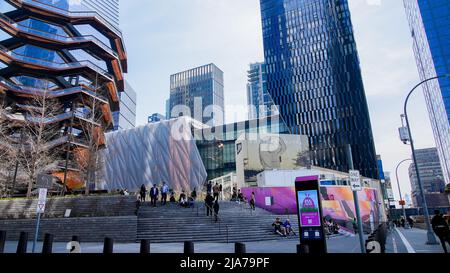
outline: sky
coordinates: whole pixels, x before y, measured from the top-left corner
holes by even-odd
[[[250,63],[264,60],[259,0],[136,0],[132,1],[121,1],[121,27],[124,33],[129,57],[129,73],[127,78],[138,94],[137,121],[139,125],[145,124],[149,115],[156,112],[165,114],[165,101],[169,96],[169,78],[171,74],[212,62],[224,71],[225,79],[225,104],[231,107],[246,105],[246,89],[247,77],[246,72]],[[398,200],[398,191],[395,178],[395,169],[399,161],[411,157],[411,149],[399,140],[398,131],[404,100],[408,91],[416,84],[420,82],[412,49],[412,42],[402,0],[349,0],[350,7],[369,108],[377,153],[382,156],[385,171],[391,171],[394,191]],[[410,121],[417,148],[426,148],[435,146],[431,128],[422,92],[417,92],[410,101]],[[402,191],[410,193],[410,184],[408,174],[408,162],[400,167],[399,175]],[[242,115],[227,114],[227,122],[245,119]]]

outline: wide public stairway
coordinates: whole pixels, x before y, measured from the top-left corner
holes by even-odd
[[[297,234],[298,229],[298,221],[296,215],[275,215],[259,208],[253,211],[249,208],[248,204],[225,201],[220,202],[219,221],[215,222],[211,216],[207,217],[204,203],[197,202],[193,208],[183,208],[175,204],[169,204],[162,206],[158,203],[158,207],[151,207],[149,203],[141,206],[138,212],[137,240],[148,239],[152,243],[177,243],[185,241],[200,242],[221,242],[225,243],[258,241],[284,239],[280,236],[274,234],[273,229],[271,225],[277,216],[281,217],[283,222],[288,216]],[[299,238],[292,235],[287,238]]]

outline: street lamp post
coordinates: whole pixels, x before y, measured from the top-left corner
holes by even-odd
[[[401,164],[408,161],[412,161],[412,159],[406,159],[399,162],[399,163],[396,168],[396,180],[397,182],[400,199],[402,203],[401,204],[402,208],[403,216],[405,220],[405,228],[410,228],[409,224],[407,220],[406,213],[405,204],[403,198],[399,181],[398,174],[398,170]]]
[[[425,196],[423,185],[421,180],[415,152],[414,142],[412,137],[410,125],[407,110],[408,103],[411,96],[414,91],[423,84],[433,80],[446,77],[450,77],[450,73],[446,75],[433,77],[425,80],[416,85],[408,94],[404,104],[404,115],[408,132],[408,135],[413,157],[413,161],[417,178],[417,181],[419,188],[422,200],[423,207],[425,220],[427,227],[427,235],[428,239],[427,244],[437,244],[436,237],[435,239],[434,233],[431,226],[427,203]]]

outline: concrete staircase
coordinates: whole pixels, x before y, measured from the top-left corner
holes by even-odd
[[[220,207],[219,216],[221,220],[216,224],[211,218],[206,216],[206,210],[203,203],[196,203],[194,208],[182,208],[174,204],[170,204],[154,208],[146,204],[139,209],[138,213],[137,240],[145,239],[149,239],[151,243],[177,243],[185,241],[200,242],[248,242],[255,241],[284,239],[279,236],[273,234],[272,223],[277,216],[266,211],[258,208],[254,211],[249,210],[248,205],[239,205],[233,202],[220,202]],[[295,231],[298,231],[298,225],[297,216],[291,214],[290,219]],[[280,216],[284,222],[286,216]]]

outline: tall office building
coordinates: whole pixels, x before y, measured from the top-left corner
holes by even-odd
[[[137,94],[128,82],[129,81],[125,81],[125,91],[120,93],[120,110],[113,112],[114,120],[114,130],[123,130],[130,129],[136,127],[136,122],[137,100]]]
[[[59,134],[49,135],[47,149],[70,147],[61,154],[56,163],[63,159],[69,159],[70,164],[57,165],[58,170],[53,170],[52,174],[58,177],[67,177],[67,186],[77,184],[80,179],[80,161],[87,148],[89,133],[86,128],[86,124],[94,126],[93,140],[101,147],[105,144],[104,132],[114,129],[114,120],[112,112],[120,110],[120,93],[125,90],[124,74],[127,70],[127,59],[122,34],[118,27],[118,0],[87,1],[59,0],[5,0],[0,2],[0,29],[7,38],[0,42],[0,85],[0,99],[9,113],[1,118],[10,119],[13,127],[12,136],[27,127],[38,125],[35,114],[39,102],[50,100],[60,107],[54,109],[50,116],[46,116],[43,125],[57,130]]]
[[[444,193],[445,187],[445,183],[443,177],[443,173],[440,164],[437,149],[435,148],[431,148],[427,149],[422,149],[416,150],[416,154],[418,167],[428,206],[432,207],[449,206],[449,201],[447,197]],[[416,207],[421,207],[423,202],[421,197],[417,179],[416,170],[414,164],[411,164],[409,168],[409,175],[412,188],[412,196],[413,202]]]
[[[267,91],[266,84],[266,69],[264,63],[253,63],[249,65],[248,75],[247,92],[247,105],[249,105],[249,120],[266,117],[277,113],[272,113],[272,100],[269,95]]]
[[[293,134],[309,135],[312,164],[318,166],[346,172],[349,170],[349,163],[345,147],[350,144],[352,149],[354,168],[359,170],[365,177],[378,178],[378,172],[372,131],[360,67],[347,0],[260,0],[261,6],[264,47],[267,81],[267,90],[275,104],[279,106],[280,115]]]
[[[170,76],[170,110],[171,114],[167,117],[168,119],[180,116],[184,116],[188,115],[197,120],[211,126],[222,124],[224,123],[224,80],[223,73],[215,64],[209,64],[181,72]],[[181,106],[187,106],[186,111],[180,112]],[[215,110],[215,114],[211,113]]]
[[[418,69],[421,80],[425,80],[432,77],[445,75],[450,73],[450,1],[446,0],[404,0],[404,2],[413,40],[413,47],[416,59]],[[450,184],[450,77],[446,77],[438,80],[432,81],[422,85],[437,147],[441,164],[446,182]]]

